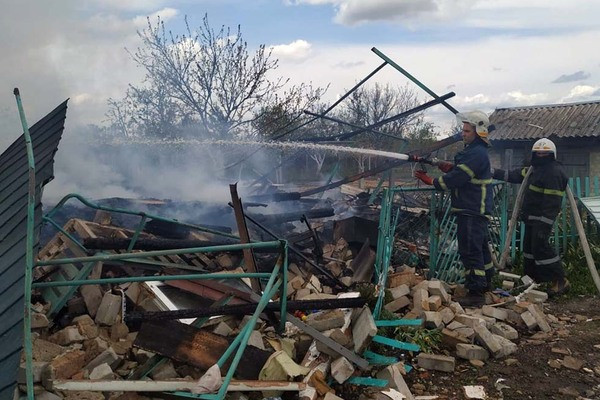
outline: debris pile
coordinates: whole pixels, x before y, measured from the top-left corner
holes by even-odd
[[[321,255],[325,269],[342,283],[342,288],[323,283],[324,276],[309,272],[309,262],[290,263],[288,267],[287,296],[289,314],[283,331],[276,312],[282,299],[277,299],[266,309],[248,335],[248,341],[228,390],[259,391],[266,397],[290,396],[304,400],[331,399],[401,399],[430,398],[420,383],[411,384],[410,370],[415,369],[452,373],[463,360],[478,368],[491,359],[506,358],[515,352],[520,341],[533,333],[549,335],[561,321],[543,312],[544,293],[529,290],[523,298],[490,296],[488,306],[464,309],[456,300],[462,289],[436,280],[426,280],[422,272],[406,265],[396,267],[388,276],[386,289],[364,283],[372,281],[375,257],[367,239],[358,252],[342,237],[323,246]],[[229,362],[219,368],[217,364],[232,342],[241,337],[256,307],[257,294],[252,292],[250,278],[226,281],[186,280],[153,281],[38,289],[32,320],[35,338],[33,343],[34,381],[39,394],[51,398],[70,398],[74,393],[89,391],[89,399],[102,392],[111,392],[111,399],[125,399],[128,391],[147,393],[174,390],[202,393],[214,392],[221,387]],[[210,273],[225,271],[242,273],[243,254],[231,252],[157,256],[165,267],[148,271],[143,269],[144,264],[106,261],[80,265],[64,264],[39,268],[35,273],[38,283],[76,279],[87,267],[88,279],[178,274],[199,271]],[[133,238],[135,231],[109,225],[110,218],[96,222],[73,219],[38,253],[41,260],[87,255],[74,241],[89,243]],[[380,289],[385,291],[383,312],[378,316],[373,316],[372,307]],[[159,242],[165,239],[142,231],[138,240]],[[193,233],[194,240],[210,242],[215,237]],[[566,356],[561,365],[573,365]],[[266,259],[275,255],[256,253]],[[415,249],[412,243],[404,243],[404,247]],[[519,278],[505,273],[507,279]]]

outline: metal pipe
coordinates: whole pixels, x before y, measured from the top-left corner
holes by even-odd
[[[286,319],[287,311],[287,293],[288,271],[288,248],[287,242],[283,249],[283,270],[282,268],[283,285],[281,285],[281,293],[280,302],[281,306],[280,315],[280,326],[279,328],[280,332],[285,332]]]
[[[100,261],[121,260],[153,257],[157,256],[174,255],[196,253],[201,253],[220,252],[241,250],[249,248],[269,248],[281,246],[282,242],[282,241],[261,242],[242,244],[215,246],[165,250],[131,253],[109,254],[102,254],[86,257],[81,257],[49,260],[36,262],[36,266],[53,265],[58,265],[66,263],[71,263],[93,261]]]
[[[34,400],[33,375],[33,365],[31,327],[31,306],[32,272],[34,264],[34,237],[35,215],[35,206],[36,174],[34,155],[32,142],[18,87],[13,92],[15,96],[18,109],[23,130],[23,134],[25,142],[28,162],[28,193],[27,216],[26,239],[26,251],[24,301],[24,344],[26,367],[26,378],[27,396],[28,400]]]
[[[136,215],[141,217],[146,216],[154,220],[158,220],[163,222],[167,222],[213,234],[233,238],[239,240],[239,237],[231,234],[211,229],[197,225],[181,222],[155,215],[140,212],[117,208],[102,206],[95,203],[91,202],[82,196],[76,193],[71,193],[62,198],[56,206],[45,215],[50,218],[71,198],[75,198],[90,208],[129,215]]]
[[[387,62],[383,62],[383,63],[370,73],[342,96],[335,102],[323,112],[323,116],[329,112],[363,84],[373,76],[387,64]],[[303,127],[316,120],[318,118],[314,118],[306,122],[283,133],[272,138],[272,140],[278,140],[292,132]],[[261,149],[259,148],[247,156],[225,167],[224,169],[230,168],[240,164],[258,152]]]
[[[84,251],[88,251],[87,250],[84,245],[79,242],[76,238],[59,225],[51,218],[44,216],[42,220],[51,224],[56,229],[61,233],[64,235],[76,245]]]
[[[421,82],[405,70],[384,54],[376,48],[374,46],[371,50],[381,58],[412,81],[418,86],[430,95],[436,99],[440,99],[440,97]],[[454,114],[459,113],[456,109],[444,101],[442,99],[441,104],[443,105]]]
[[[281,266],[281,258],[277,263],[266,286],[262,297],[253,315],[244,328],[243,337],[241,332],[236,339],[236,342],[240,337],[239,347],[228,369],[222,385],[217,394],[217,399],[223,399],[227,391],[227,388],[232,379],[249,339],[253,329],[259,316],[272,296],[274,295],[278,288],[282,283],[281,278],[275,284],[275,279]],[[229,356],[226,352],[219,360],[217,364],[222,367],[225,360],[227,360]],[[234,348],[234,343],[231,344],[230,349]],[[283,282],[285,286],[288,282]]]
[[[311,137],[302,139],[302,141],[309,141],[313,142],[322,141],[331,141],[333,140],[342,141],[346,140],[363,132],[367,129],[375,128],[381,126],[399,119],[405,118],[412,114],[417,113],[438,104],[442,101],[455,96],[455,92],[450,92],[436,99],[429,101],[409,110],[407,110],[394,116],[390,117],[378,122],[356,130],[331,137],[321,138],[317,138]]]
[[[379,131],[366,127],[355,124],[336,118],[310,112],[305,110],[304,113],[312,116],[338,123],[346,125],[373,133],[381,135],[395,139],[407,142],[407,139],[389,134],[384,132]]]
[[[376,123],[369,125],[369,128],[373,128],[381,126],[399,119],[405,118],[411,115],[419,112],[429,108],[442,102],[445,100],[455,96],[455,92],[450,92],[445,94],[430,101],[422,104],[409,110],[403,112],[391,117],[385,119]],[[355,131],[349,132],[339,136],[339,140],[347,140],[352,137],[364,131],[364,129]]]
[[[141,218],[140,222],[135,231],[127,248],[127,251],[130,252],[132,251],[137,240],[146,223],[147,215],[144,214]]]

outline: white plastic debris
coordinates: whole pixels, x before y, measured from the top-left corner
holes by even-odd
[[[220,388],[222,384],[222,380],[221,373],[219,366],[215,364],[207,370],[205,374],[199,379],[196,386],[192,390],[191,388],[191,393],[198,394],[202,394],[213,393],[217,392]]]

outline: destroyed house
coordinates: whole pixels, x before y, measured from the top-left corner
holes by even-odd
[[[569,176],[574,177],[596,176],[600,175],[600,101],[593,101],[564,104],[540,105],[520,107],[501,108],[494,110],[489,119],[496,129],[489,134],[492,144],[490,155],[493,167],[506,169],[517,168],[526,164],[529,160],[531,148],[535,141],[544,137],[551,139],[556,145],[558,150],[558,160],[562,162]]]

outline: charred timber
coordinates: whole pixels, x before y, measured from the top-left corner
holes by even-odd
[[[181,249],[188,248],[216,246],[240,244],[240,241],[230,240],[220,240],[216,241],[202,240],[189,240],[177,239],[155,238],[139,238],[133,246],[133,250],[143,250],[147,251],[158,250]],[[84,247],[91,250],[123,250],[128,249],[131,239],[127,238],[118,238],[99,237],[95,238],[84,238],[83,243]],[[263,248],[265,249],[255,249],[256,252],[267,253],[276,253],[280,251],[279,249]]]
[[[295,221],[299,221],[305,216],[312,219],[315,218],[324,218],[333,216],[335,213],[332,207],[326,208],[314,209],[303,211],[293,212],[277,214],[252,214],[252,217],[261,222],[268,224],[273,224],[277,223]]]
[[[172,320],[188,318],[197,318],[224,315],[251,315],[256,309],[258,303],[252,303],[250,304],[227,305],[219,307],[168,311],[155,311],[135,312],[129,313],[126,317],[127,322],[134,324],[144,321],[153,320]],[[360,297],[358,298],[326,299],[327,300],[309,300],[287,301],[287,311],[292,313],[297,310],[303,311],[310,310],[319,310],[345,308],[359,308],[365,305],[368,299]],[[265,311],[279,311],[281,307],[280,302],[271,302],[266,305]]]
[[[248,200],[257,202],[264,201],[270,201],[274,202],[287,201],[299,200],[301,198],[301,194],[298,192],[286,192],[284,193],[275,193],[262,195],[248,196],[247,197]]]

